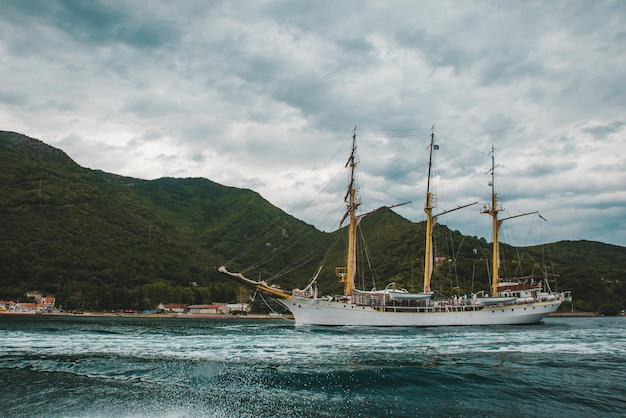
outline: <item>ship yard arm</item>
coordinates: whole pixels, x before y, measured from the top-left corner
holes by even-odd
[[[271,296],[276,297],[280,299],[290,299],[291,295],[276,287],[270,285],[263,281],[255,281],[247,278],[240,273],[234,273],[227,270],[225,266],[222,266],[216,269],[218,272],[225,275],[230,278],[247,287],[253,288],[258,290]]]

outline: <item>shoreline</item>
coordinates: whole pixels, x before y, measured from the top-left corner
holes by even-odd
[[[135,318],[139,317],[150,318],[187,318],[192,319],[196,318],[223,319],[280,319],[293,320],[293,315],[289,314],[272,315],[270,314],[252,314],[240,315],[218,314],[160,313],[147,313],[107,312],[101,312],[85,311],[83,312],[48,312],[35,314],[38,316],[76,316],[99,317],[131,317]],[[547,317],[602,317],[601,313],[593,312],[554,312]],[[12,313],[6,315],[35,315],[24,313]]]
[[[599,313],[595,312],[554,312],[556,313],[549,314],[548,317],[599,317],[604,316]],[[618,316],[620,315],[615,315]]]
[[[226,314],[195,314],[163,313],[151,313],[147,314],[141,313],[109,312],[99,312],[85,311],[83,312],[53,312],[36,314],[39,316],[77,316],[100,317],[130,317],[135,318],[139,317],[146,318],[169,318],[194,319],[199,318],[222,319],[285,319],[292,320],[294,316],[287,314],[278,315],[262,314],[230,315]]]

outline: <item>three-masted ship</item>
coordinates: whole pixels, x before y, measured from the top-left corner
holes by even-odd
[[[356,229],[363,216],[356,213],[359,205],[355,184],[356,150],[356,132],[353,132],[351,152],[346,166],[351,173],[345,198],[346,210],[340,225],[348,219],[347,265],[336,268],[336,273],[344,288],[343,294],[335,297],[318,297],[317,274],[303,290],[295,289],[289,292],[260,280],[256,281],[247,278],[242,274],[228,271],[225,266],[219,267],[218,271],[243,284],[254,288],[273,297],[292,313],[296,324],[339,326],[450,326],[528,324],[540,322],[543,318],[557,310],[563,301],[570,300],[570,292],[556,292],[551,290],[547,279],[518,278],[510,279],[498,278],[499,256],[498,230],[504,219],[498,219],[499,210],[493,179],[495,167],[492,149],[492,185],[490,205],[486,205],[483,212],[491,216],[493,225],[492,274],[491,295],[480,292],[469,297],[465,296],[434,300],[430,285],[434,265],[433,232],[438,217],[444,213],[433,215],[434,204],[430,186],[430,177],[433,150],[437,147],[434,143],[434,132],[431,132],[428,178],[424,211],[426,215],[426,232],[423,292],[412,293],[391,283],[381,290],[362,290],[354,287],[357,268],[356,251]]]

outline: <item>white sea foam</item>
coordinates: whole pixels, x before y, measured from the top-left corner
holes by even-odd
[[[313,358],[319,361],[325,358],[334,359],[345,357],[350,353],[361,353],[365,356],[394,356],[409,352],[415,355],[446,355],[478,353],[515,352],[531,354],[569,353],[575,355],[603,354],[626,355],[626,339],[622,329],[605,329],[601,338],[592,330],[580,330],[547,326],[540,327],[496,328],[482,327],[443,329],[429,329],[373,330],[360,334],[353,330],[308,328],[304,330],[268,327],[265,331],[260,324],[232,325],[206,329],[206,332],[187,335],[165,334],[103,333],[99,330],[56,334],[51,333],[39,336],[19,330],[4,331],[0,355],[21,353],[45,357],[98,355],[146,359],[177,359],[245,362],[251,359],[263,362],[304,363]]]
[[[484,410],[484,400],[497,391],[502,402],[491,406],[493,415],[535,415],[550,411],[575,411],[569,415],[611,415],[623,410],[624,389],[622,383],[626,360],[626,337],[623,318],[596,318],[588,320],[549,318],[544,325],[511,327],[391,328],[358,328],[294,327],[278,321],[224,321],[196,320],[58,319],[48,322],[34,318],[20,322],[0,321],[0,398],[8,414],[27,415],[39,406],[50,416],[160,416],[270,416],[278,412],[286,416],[423,415],[479,416]],[[55,393],[63,394],[50,402]]]

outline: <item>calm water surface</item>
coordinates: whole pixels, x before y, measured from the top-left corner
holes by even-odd
[[[339,328],[296,326],[285,320],[86,317],[30,317],[0,316],[0,409],[3,416],[88,417],[261,417],[284,416],[302,417],[465,416],[524,417],[537,416],[626,417],[626,318],[548,318],[542,325],[518,326],[415,328]]]

